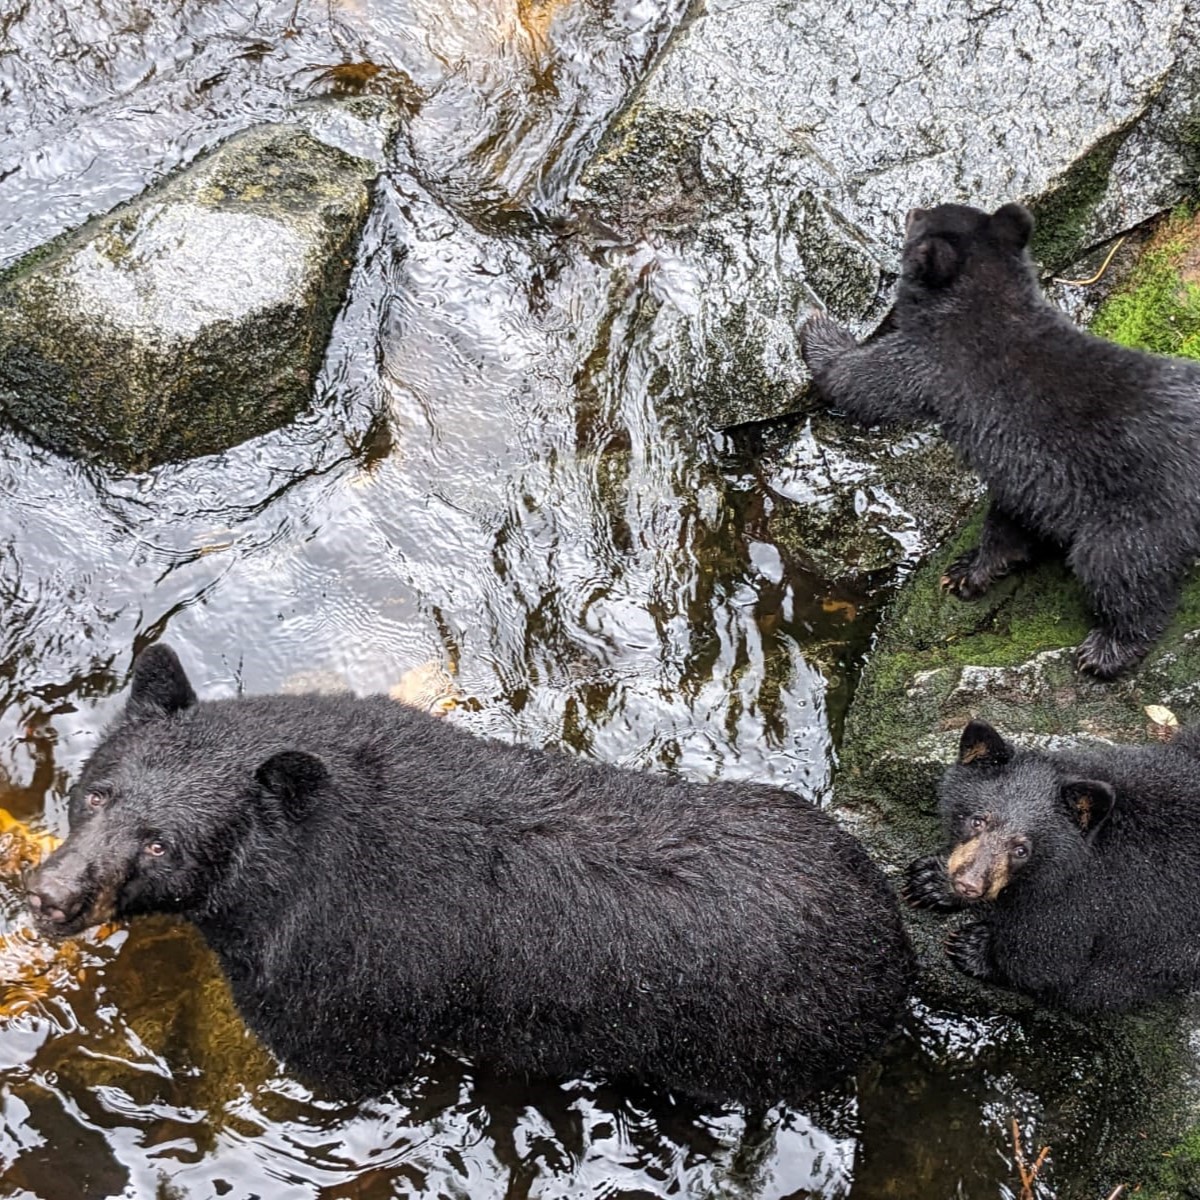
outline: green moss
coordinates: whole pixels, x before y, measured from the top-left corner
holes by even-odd
[[[1188,254],[1200,250],[1200,221],[1182,208],[1175,213],[1141,258],[1125,287],[1108,299],[1097,314],[1092,327],[1096,333],[1124,345],[1164,354],[1178,355],[1200,359],[1200,283],[1185,279],[1181,273],[1181,264]]]
[[[1159,1170],[1137,1193],[1141,1200],[1175,1200],[1200,1193],[1200,1126],[1196,1126],[1174,1146],[1162,1154]]]
[[[1031,206],[1037,222],[1032,242],[1033,256],[1048,270],[1056,270],[1073,260],[1085,246],[1085,226],[1106,191],[1113,162],[1131,127],[1118,130],[1101,139],[1088,154],[1066,170],[1052,189]]]

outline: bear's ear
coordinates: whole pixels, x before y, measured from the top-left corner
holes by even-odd
[[[958,760],[960,765],[1000,766],[1008,762],[1012,757],[1012,748],[990,724],[980,720],[973,720],[964,728],[960,741]]]
[[[169,646],[159,643],[150,646],[138,655],[133,666],[130,696],[125,711],[127,719],[139,721],[170,715],[195,705],[197,698],[175,653]]]
[[[1023,249],[1029,242],[1034,226],[1034,218],[1028,209],[1018,203],[1008,203],[997,209],[990,219],[990,228],[992,236],[998,243],[1014,251]]]
[[[257,782],[289,820],[296,822],[303,820],[313,806],[317,796],[328,781],[329,775],[324,763],[316,756],[302,751],[288,750],[275,754],[260,765],[255,774]]]
[[[960,255],[958,249],[947,240],[936,236],[926,236],[917,242],[906,255],[908,272],[919,282],[932,287],[946,286],[960,274]]]
[[[1116,790],[1107,782],[1095,780],[1073,780],[1062,784],[1060,792],[1063,803],[1070,818],[1090,840],[1111,814],[1116,801]]]

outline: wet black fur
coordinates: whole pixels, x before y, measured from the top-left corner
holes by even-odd
[[[41,924],[55,933],[80,929],[98,891],[115,890],[117,914],[175,911],[195,923],[221,959],[242,1014],[263,1041],[303,1074],[344,1090],[377,1091],[402,1081],[420,1052],[436,1045],[462,1052],[503,1072],[557,1076],[592,1069],[709,1097],[768,1101],[802,1094],[844,1072],[889,1036],[904,1002],[914,968],[893,895],[858,843],[821,811],[783,791],[746,784],[697,785],[485,740],[382,697],[270,696],[197,703],[174,653],[159,645],[139,657],[128,710],[87,762],[72,797],[70,837],[30,882],[42,902]],[[155,839],[166,849],[157,857],[144,850]]]
[[[949,768],[941,786],[940,804],[949,843],[947,853],[912,863],[905,897],[915,906],[941,910],[966,909],[974,918],[951,936],[947,951],[957,967],[979,978],[1028,993],[1046,1003],[1080,1013],[1123,1011],[1200,985],[1200,726],[1189,727],[1168,743],[1142,747],[1101,747],[1048,753],[1014,748],[982,722],[973,722],[964,736],[964,748],[982,736],[990,738],[990,754]],[[945,867],[950,848],[973,837],[972,819],[987,814],[995,819],[998,833],[1028,839],[1030,854],[995,901],[964,904],[953,892]],[[1076,804],[1081,793],[1090,796],[1085,829]]]
[[[1175,607],[1183,577],[1200,553],[1200,364],[1126,349],[1083,332],[1043,299],[1027,249],[1033,219],[1020,205],[1008,204],[992,214],[953,204],[911,214],[895,307],[877,335],[860,346],[828,316],[812,317],[802,331],[803,354],[824,400],[867,425],[931,419],[987,485],[991,503],[979,546],[947,568],[945,586],[965,600],[981,595],[990,584],[1047,549],[1061,553],[1086,590],[1099,623],[1078,650],[1080,667],[1106,679],[1140,660],[1162,632]]]

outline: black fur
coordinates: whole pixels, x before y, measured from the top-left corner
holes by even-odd
[[[403,1080],[421,1050],[440,1045],[510,1073],[558,1075],[588,1070],[635,1077],[705,1097],[768,1101],[801,1095],[841,1074],[886,1039],[904,1003],[914,968],[895,898],[858,843],[817,808],[777,789],[743,784],[696,785],[484,740],[382,697],[270,696],[197,703],[174,653],[157,646],[141,657],[127,711],[91,756],[71,797],[71,835],[30,881],[30,900],[47,932],[71,933],[108,916],[167,911],[194,921],[220,957],[242,1014],[264,1042],[302,1073],[348,1091],[378,1091]]]
[[[1049,753],[1015,749],[983,722],[972,722],[964,732],[959,763],[949,769],[941,786],[940,803],[950,845],[946,853],[911,863],[905,897],[914,907],[969,910],[977,917],[951,935],[946,951],[957,968],[981,979],[1024,991],[1049,1004],[1081,1013],[1128,1010],[1167,994],[1200,987],[1200,725],[1187,728],[1169,743],[1145,747],[1105,747]],[[1008,879],[993,901],[962,893],[993,886],[1000,875]],[[953,879],[948,870],[957,852],[959,859]]]
[[[811,318],[802,331],[803,353],[821,397],[867,425],[931,419],[987,485],[991,501],[979,547],[950,564],[943,585],[963,599],[975,598],[1008,572],[1048,549],[1061,552],[1085,588],[1099,622],[1079,648],[1079,667],[1107,679],[1139,661],[1162,632],[1175,607],[1183,577],[1200,553],[1200,363],[1132,351],[1082,332],[1043,298],[1026,248],[1033,219],[1021,206],[1009,204],[992,214],[953,204],[911,214],[894,310],[877,335],[860,346],[825,315]]]

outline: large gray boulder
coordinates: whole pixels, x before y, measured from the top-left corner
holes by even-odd
[[[288,421],[308,403],[333,320],[344,295],[357,238],[368,208],[368,184],[380,168],[370,156],[370,138],[354,137],[353,118],[327,105],[302,113],[304,123],[271,125],[238,134],[138,198],[27,255],[0,277],[0,404],[12,420],[55,450],[133,471],[223,450]]]
[[[1079,0],[958,4],[940,0],[865,0],[854,5],[797,5],[790,0],[715,0],[682,28],[601,146],[576,192],[580,208],[621,245],[638,247],[664,301],[656,318],[662,344],[689,348],[668,361],[675,389],[694,398],[706,419],[719,427],[794,410],[805,375],[796,350],[795,327],[805,310],[818,304],[865,329],[879,316],[898,263],[904,212],[914,205],[953,199],[988,206],[1016,198],[1032,203],[1041,221],[1035,249],[1047,267],[1061,268],[1083,248],[1179,200],[1200,163],[1200,70],[1195,41],[1200,9],[1194,0],[1128,0],[1099,6]]]

